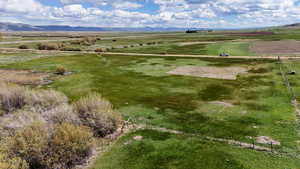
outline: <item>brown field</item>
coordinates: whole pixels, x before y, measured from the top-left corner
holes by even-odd
[[[300,41],[290,40],[286,40],[284,41],[274,41],[270,42],[266,41],[256,42],[251,45],[250,48],[251,51],[256,53],[257,54],[300,54]]]
[[[168,74],[177,75],[191,76],[198,77],[212,78],[217,79],[236,80],[238,74],[247,72],[247,69],[240,67],[226,67],[222,68],[214,67],[206,67],[188,66],[181,66],[183,67],[179,67],[169,72],[168,73]]]
[[[0,82],[11,83],[26,85],[36,85],[41,84],[44,80],[44,79],[48,77],[48,75],[44,73],[34,73],[30,71],[20,70],[0,70]]]
[[[273,35],[274,33],[275,32],[261,31],[259,32],[232,32],[226,33],[226,34],[234,36],[254,36],[269,35]]]

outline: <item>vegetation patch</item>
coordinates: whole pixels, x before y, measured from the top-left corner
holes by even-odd
[[[179,67],[167,73],[174,75],[181,75],[188,76],[201,77],[208,78],[221,79],[232,80],[236,80],[238,74],[245,73],[247,72],[247,69],[240,67],[228,67],[224,68],[212,67],[205,67],[187,66],[182,66],[184,67]]]
[[[36,73],[31,71],[23,70],[0,70],[0,75],[1,77],[0,82],[12,83],[26,85],[37,85],[43,83],[43,81],[50,76],[46,73]]]

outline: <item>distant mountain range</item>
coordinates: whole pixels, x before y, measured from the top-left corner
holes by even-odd
[[[78,27],[59,25],[50,25],[36,26],[27,24],[17,23],[8,23],[0,22],[0,31],[118,31],[125,32],[123,31],[132,32],[157,32],[162,31],[160,32],[177,31],[185,31],[188,29],[186,28],[170,28],[150,27],[141,27],[137,28],[123,27],[86,27],[76,26]],[[208,30],[206,29],[202,29],[190,28],[193,30]]]
[[[293,27],[297,27],[295,28],[300,27],[300,23],[293,23],[295,24],[284,25],[283,27],[289,28]]]

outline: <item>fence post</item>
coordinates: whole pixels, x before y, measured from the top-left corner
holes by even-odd
[[[273,152],[273,143],[272,140],[270,146],[271,144],[271,152]]]

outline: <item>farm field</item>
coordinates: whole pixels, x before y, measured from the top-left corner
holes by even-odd
[[[61,33],[30,33],[30,37],[21,37],[29,33],[9,33],[0,41],[0,82],[8,82],[26,86],[36,90],[53,90],[63,93],[68,99],[67,104],[73,104],[92,93],[97,93],[111,103],[115,111],[120,113],[127,125],[124,133],[116,139],[101,137],[96,138],[98,152],[85,169],[194,169],[298,169],[300,165],[300,141],[297,102],[293,99],[300,100],[299,67],[298,53],[299,37],[294,35],[294,31],[272,30],[272,32],[255,33],[251,32],[207,32],[188,34],[180,32],[160,33],[72,33],[65,35]],[[263,58],[257,60],[250,56],[275,56],[281,56],[282,60]],[[219,57],[223,52],[240,58]],[[275,48],[288,43],[294,45],[289,48]],[[167,57],[167,54],[177,54],[182,56]],[[26,82],[30,78],[39,84]],[[215,58],[200,57],[201,55],[215,56]],[[58,67],[67,73],[59,74]],[[155,54],[152,56],[144,56],[138,54]],[[21,45],[26,45],[26,49],[19,49]],[[45,49],[41,49],[42,44],[47,44]],[[0,110],[0,119],[5,116]],[[295,59],[284,59],[284,57],[295,57]],[[183,55],[194,55],[199,57],[189,57]],[[116,53],[128,53],[127,56]],[[1,42],[15,42],[10,44]],[[134,52],[138,55],[129,55]],[[39,83],[44,80],[48,83]]]

